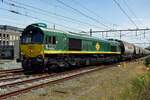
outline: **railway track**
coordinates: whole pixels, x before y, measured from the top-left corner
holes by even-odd
[[[70,71],[63,72],[59,73],[52,73],[39,76],[35,77],[37,76],[30,78],[22,79],[18,80],[18,79],[12,82],[13,81],[7,81],[5,78],[4,80],[8,82],[5,82],[1,84],[0,83],[0,100],[3,99],[9,98],[10,97],[19,95],[20,93],[24,93],[29,91],[33,89],[37,89],[45,86],[49,84],[54,84],[58,82],[65,81],[63,80],[68,80],[72,78],[76,77],[80,75],[86,74],[90,72],[99,70],[107,67],[102,66],[100,67],[89,67],[77,69]],[[1,83],[1,80],[0,82]]]
[[[7,73],[13,73],[18,72],[22,72],[24,70],[22,68],[18,68],[16,69],[10,69],[4,70],[0,70],[0,74]]]
[[[0,81],[1,81],[7,80],[7,78],[12,77],[16,78],[14,77],[18,75],[19,76],[24,75],[23,69],[19,68],[20,69],[12,69],[4,70],[0,70]],[[3,80],[3,78],[4,78],[4,79]],[[10,78],[10,79],[11,79],[12,78]]]
[[[3,83],[6,82],[12,81],[15,80],[15,81],[20,79],[24,80],[22,79],[29,79],[31,77],[39,77],[45,75],[49,75],[47,74],[41,74],[37,75],[39,74],[31,75],[27,75],[22,74],[18,75],[10,76],[0,78],[0,83],[1,84],[2,81]],[[0,85],[0,86],[1,86],[2,85]]]
[[[20,93],[24,93],[29,91],[33,89],[37,89],[45,86],[49,84],[55,84],[55,83],[70,79],[90,72],[95,71],[106,68],[113,67],[110,65],[103,65],[99,67],[86,67],[73,70],[59,73],[52,73],[48,74],[48,73],[36,75],[25,75],[20,71],[23,69],[15,69],[11,71],[12,70],[5,70],[2,74],[0,71],[0,100],[3,99],[9,98],[10,97],[19,95]],[[16,73],[13,72],[17,71],[16,72]],[[126,62],[128,62],[127,60]],[[113,65],[115,65],[114,63]]]
[[[20,75],[25,74],[23,72],[21,73],[10,73],[6,74],[8,73],[4,74],[0,74],[0,78],[12,76]]]
[[[10,73],[11,72],[7,73],[0,73],[0,78],[9,77],[19,75],[24,75],[24,72],[22,71],[18,71],[20,72]]]
[[[23,74],[23,69],[19,68],[21,69],[14,69],[4,70],[0,70],[0,78],[12,76],[19,75]]]

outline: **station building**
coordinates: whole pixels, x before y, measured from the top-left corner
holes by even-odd
[[[5,25],[0,25],[0,59],[18,59],[19,57],[19,44],[21,33],[23,29],[11,26]]]

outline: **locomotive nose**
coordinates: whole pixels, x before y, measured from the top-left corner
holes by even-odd
[[[21,50],[22,54],[29,58],[34,58],[39,56],[43,56],[43,45],[41,44],[26,44],[28,45],[23,45],[21,46]]]

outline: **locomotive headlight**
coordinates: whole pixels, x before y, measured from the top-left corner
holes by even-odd
[[[40,58],[43,59],[43,57],[44,56],[40,55],[36,58]]]
[[[19,54],[24,55],[24,53],[22,52]]]

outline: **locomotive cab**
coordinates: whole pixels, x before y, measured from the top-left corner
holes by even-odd
[[[22,35],[20,49],[21,47],[21,56],[23,60],[22,61],[22,65],[23,69],[28,70],[36,70],[36,71],[38,70],[43,71],[44,67],[43,64],[44,66],[44,60],[43,62],[44,55],[43,51],[44,52],[43,48],[44,44],[44,35],[43,31],[39,28],[38,29],[37,24],[31,24],[33,25],[29,25],[23,32]],[[40,68],[42,69],[39,69]]]

